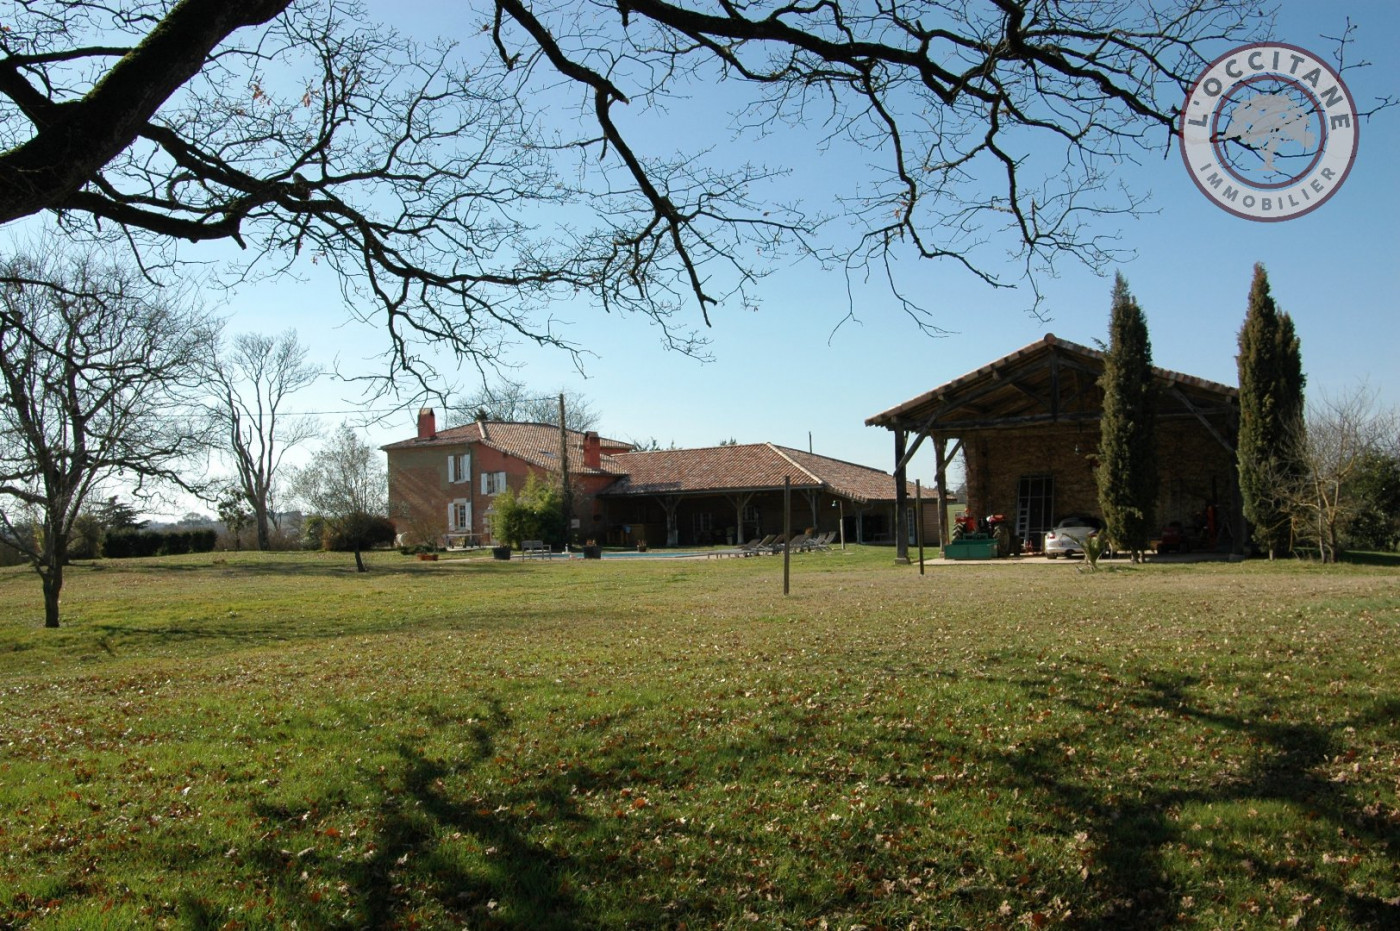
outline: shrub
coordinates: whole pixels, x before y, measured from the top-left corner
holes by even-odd
[[[84,511],[75,520],[69,542],[68,559],[98,559],[104,555],[104,546],[105,528],[101,520],[90,512]]]
[[[323,521],[324,548],[331,551],[346,552],[367,549],[380,545],[393,544],[397,534],[394,524],[386,517],[360,512],[356,512],[334,521]]]
[[[327,549],[328,532],[326,519],[318,515],[310,515],[304,520],[301,541],[301,550],[314,550]]]
[[[495,538],[517,548],[527,539],[563,543],[566,525],[563,509],[563,497],[560,488],[552,482],[542,481],[531,474],[524,488],[517,492],[510,489],[496,496],[493,506],[492,531]]]
[[[24,565],[28,562],[27,557],[12,545],[3,540],[0,540],[0,567],[6,567]]]

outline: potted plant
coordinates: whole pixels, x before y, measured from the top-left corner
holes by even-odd
[[[645,540],[639,540],[636,547],[637,552],[646,552],[648,548]]]
[[[506,561],[511,558],[511,548],[507,545],[495,546],[491,548],[493,558],[496,560]]]
[[[586,541],[583,547],[583,557],[586,559],[601,559],[601,546],[597,544],[595,540],[590,539]]]

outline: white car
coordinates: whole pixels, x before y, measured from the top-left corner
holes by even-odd
[[[1097,536],[1104,529],[1104,522],[1099,518],[1089,515],[1080,514],[1063,517],[1053,529],[1046,532],[1043,543],[1045,558],[1053,559],[1059,556],[1083,555],[1085,542],[1088,538]],[[1103,555],[1112,556],[1111,546]]]

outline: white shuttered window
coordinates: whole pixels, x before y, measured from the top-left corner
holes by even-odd
[[[470,453],[449,455],[447,465],[448,483],[465,483],[470,481]]]

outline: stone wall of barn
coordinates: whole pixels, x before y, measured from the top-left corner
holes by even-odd
[[[1050,522],[1077,512],[1100,516],[1094,473],[1099,435],[1097,423],[980,431],[964,437],[968,506],[978,516],[1001,512],[1015,521],[1022,477],[1049,476],[1053,490]],[[1158,435],[1160,487],[1156,503],[1156,522],[1160,525],[1179,520],[1185,528],[1197,528],[1207,521],[1207,509],[1214,504],[1219,525],[1235,498],[1235,458],[1194,418],[1177,418],[1158,421]]]

